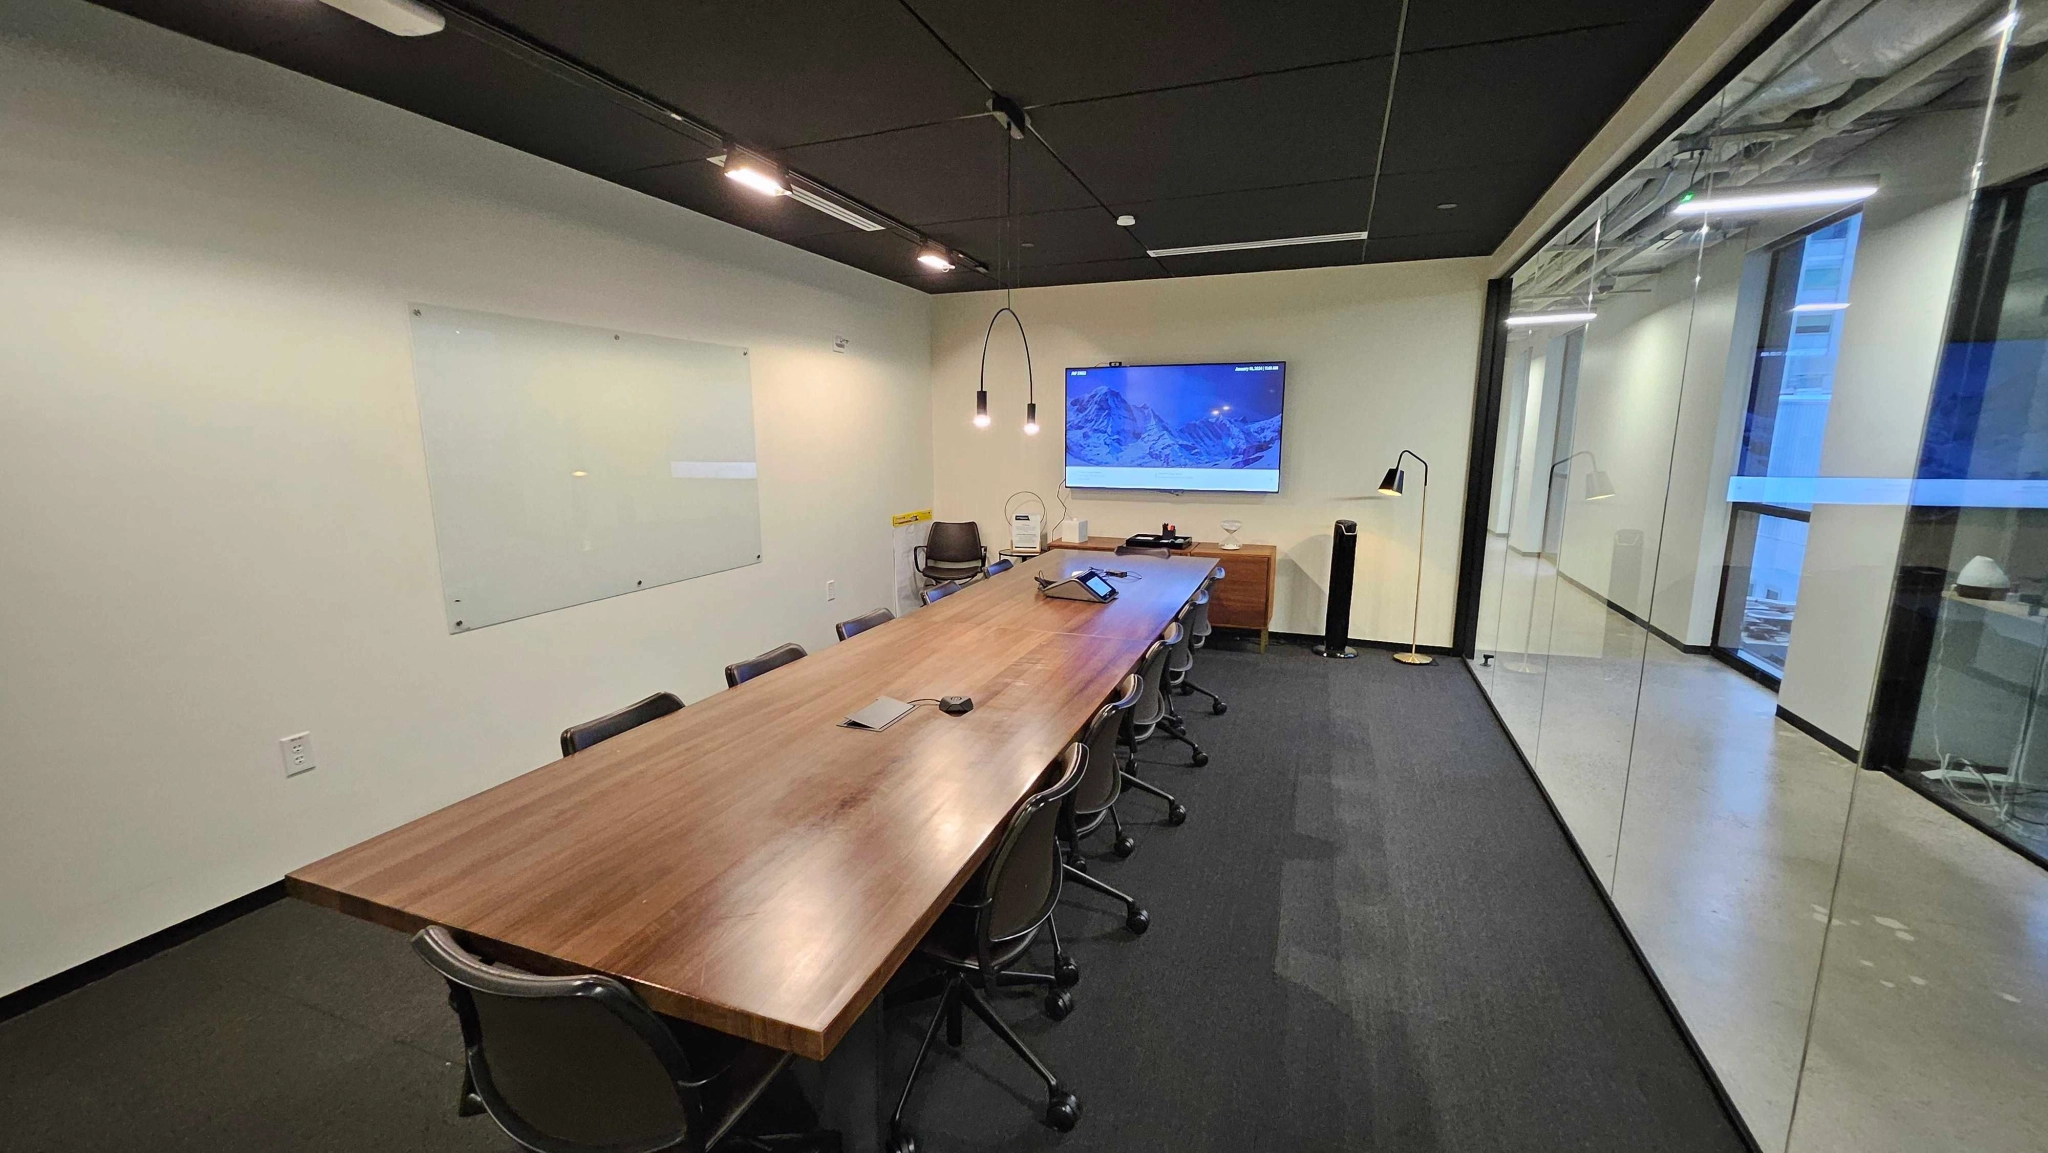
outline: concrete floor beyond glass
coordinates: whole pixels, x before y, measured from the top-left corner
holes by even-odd
[[[2048,1149],[2048,1119],[2037,1104],[2048,1079],[2048,874],[1883,774],[1863,772],[1775,716],[1775,694],[1709,657],[1675,649],[1558,574],[1548,562],[1509,552],[1492,539],[1479,649],[1495,656],[1472,667],[1763,1149],[1801,1153],[1941,1147],[2015,1151]]]

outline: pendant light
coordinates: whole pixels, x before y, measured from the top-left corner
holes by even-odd
[[[994,328],[1003,315],[1009,315],[1016,326],[1024,349],[1027,379],[1027,403],[1023,432],[1034,437],[1040,430],[1035,399],[1035,381],[1026,331],[1012,304],[1018,247],[1014,242],[1014,223],[1011,218],[1012,178],[1012,141],[1022,138],[1022,130],[1029,122],[1020,107],[1006,97],[994,95],[988,105],[998,125],[1005,130],[1002,175],[1003,184],[998,228],[997,275],[1006,292],[1005,303],[992,316],[984,336],[980,380],[976,396],[975,428],[988,428],[992,423],[989,413],[986,380],[987,356]],[[1011,262],[1010,275],[1003,274],[1006,235],[1011,242],[1008,246]]]

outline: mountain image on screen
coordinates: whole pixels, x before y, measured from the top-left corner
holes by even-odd
[[[1104,385],[1068,397],[1066,420],[1067,461],[1070,465],[1236,469],[1278,469],[1281,416],[1251,422],[1229,412],[1215,412],[1174,427],[1146,404],[1132,404],[1119,389]]]

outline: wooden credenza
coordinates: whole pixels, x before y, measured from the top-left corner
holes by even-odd
[[[1196,542],[1191,548],[1177,551],[1177,555],[1212,558],[1223,564],[1227,575],[1211,590],[1210,621],[1216,627],[1258,631],[1262,653],[1266,648],[1274,598],[1277,564],[1277,548],[1271,545],[1245,544],[1235,550],[1225,550],[1215,542]],[[1091,536],[1084,542],[1053,542],[1052,548],[1112,552],[1124,543],[1124,537]]]

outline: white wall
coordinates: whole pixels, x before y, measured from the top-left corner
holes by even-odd
[[[1243,520],[1242,541],[1280,547],[1275,630],[1322,633],[1331,525],[1338,517],[1357,521],[1360,537],[1351,634],[1364,639],[1406,640],[1411,630],[1420,471],[1410,466],[1410,496],[1395,501],[1375,494],[1380,477],[1404,446],[1425,455],[1432,467],[1420,633],[1423,644],[1448,644],[1451,634],[1474,377],[1484,285],[1484,262],[1467,260],[1290,271],[1017,291],[1014,304],[1030,334],[1043,432],[1033,439],[1020,433],[1026,385],[1016,336],[999,330],[988,360],[993,427],[980,431],[970,425],[984,333],[1001,294],[963,294],[938,300],[933,328],[933,430],[939,517],[979,521],[985,539],[1006,541],[1004,499],[1021,488],[1042,493],[1057,519],[1063,456],[1063,369],[1117,360],[1127,363],[1283,359],[1289,363],[1281,493],[1274,495],[1065,494],[1073,514],[1089,518],[1093,534],[1122,536],[1173,521],[1200,539],[1217,540],[1223,517]]]
[[[0,3],[0,366],[0,677],[0,991],[12,990],[270,882],[287,870],[552,759],[557,730],[665,687],[696,700],[721,688],[721,665],[785,640],[827,644],[830,622],[892,599],[888,514],[931,503],[929,297],[302,77],[70,0]],[[752,346],[765,556],[763,564],[450,637],[443,617],[403,305],[414,300]],[[310,729],[320,768],[284,779],[277,737]],[[1463,400],[1442,419],[1462,429]]]

